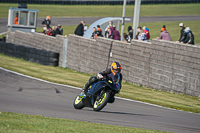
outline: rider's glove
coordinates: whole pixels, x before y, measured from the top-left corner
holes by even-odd
[[[97,76],[98,79],[104,78],[103,77],[102,75],[98,73]]]

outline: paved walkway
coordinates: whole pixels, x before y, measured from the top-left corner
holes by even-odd
[[[191,16],[160,16],[144,17],[140,17],[140,22],[159,22],[164,21],[162,22],[169,21],[187,21],[200,20],[200,15],[195,15]],[[103,17],[55,17],[57,18],[52,18],[52,24],[50,25],[55,25],[59,24],[64,25],[78,25],[82,19],[83,20],[86,21],[86,24],[90,24]],[[0,18],[0,33],[5,32],[7,29],[7,18]],[[38,27],[42,27],[41,21],[42,22],[44,18],[38,18],[37,21],[37,25]],[[131,24],[133,22],[133,18],[131,17],[126,17],[131,19]]]

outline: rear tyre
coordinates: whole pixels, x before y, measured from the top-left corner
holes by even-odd
[[[84,105],[82,99],[84,98],[82,98],[78,95],[75,99],[73,105],[75,109],[80,109],[84,108]]]
[[[103,90],[100,95],[102,96],[96,100],[93,106],[93,110],[95,111],[99,111],[105,107],[107,103],[110,98],[110,92],[106,90],[105,91]]]

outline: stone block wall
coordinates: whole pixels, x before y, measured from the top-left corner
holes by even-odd
[[[25,46],[33,48],[42,49],[49,51],[60,53],[59,61],[59,65],[61,65],[62,61],[63,43],[63,39],[67,38],[66,37],[59,35],[58,35],[55,37],[44,35],[45,34],[35,33],[33,34],[20,31],[16,31],[14,32],[7,32],[8,38],[6,40],[7,43],[10,43]]]
[[[69,35],[68,39],[67,60],[67,67],[82,72],[93,73],[91,72],[97,73],[104,70],[107,66],[109,50],[112,42],[112,51],[111,49],[112,56],[109,61],[109,66],[114,61],[119,61],[122,65],[122,69],[123,79],[129,82],[153,88],[170,92],[175,92],[182,93],[194,96],[200,96],[200,46],[198,45],[193,46],[193,45],[180,44],[173,42],[169,41],[157,40],[153,40],[149,42],[134,40],[130,43],[116,41],[99,37],[97,40],[93,40],[73,35]]]

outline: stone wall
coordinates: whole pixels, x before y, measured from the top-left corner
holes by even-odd
[[[63,39],[67,37],[65,37],[60,35],[55,36],[57,37],[48,36],[43,34],[38,33],[30,34],[32,33],[27,33],[20,31],[17,31],[13,32],[7,32],[7,37],[6,42],[9,43],[25,46],[33,48],[42,49],[49,51],[60,53],[59,61],[59,65],[61,65],[62,61],[63,43]]]
[[[68,39],[67,60],[67,67],[74,69],[81,72],[93,73],[97,73],[104,70],[107,66],[109,50],[112,42],[112,51],[111,49],[112,56],[109,62],[109,66],[113,61],[117,61],[121,63],[122,67],[123,79],[129,82],[153,88],[170,92],[174,92],[183,93],[195,96],[200,96],[200,49],[199,45],[192,45],[180,44],[169,41],[157,40],[152,40],[151,42],[147,42],[134,40],[133,39],[131,43],[127,43],[99,37],[97,40],[85,39],[85,38],[73,35],[69,35]]]
[[[175,92],[182,93],[194,96],[200,96],[200,45],[192,45],[180,44],[169,41],[157,40],[152,40],[151,42],[147,42],[134,40],[130,43],[123,42],[99,37],[95,40],[91,39],[87,39],[79,36],[73,35],[69,35],[68,38],[67,51],[66,62],[66,66],[77,71],[89,73],[97,73],[102,71],[106,69],[108,63],[110,68],[110,66],[113,61],[119,61],[122,65],[122,69],[123,79],[129,82],[153,88],[170,92]],[[9,31],[7,41],[8,42],[15,44],[27,46],[51,51],[60,53],[60,61],[59,65],[61,66],[62,60],[63,44],[63,40],[66,39],[64,36],[58,36],[54,37],[43,35],[38,33],[30,34],[17,31],[14,33]],[[111,51],[112,55],[109,59],[111,45],[112,43],[112,47]]]

